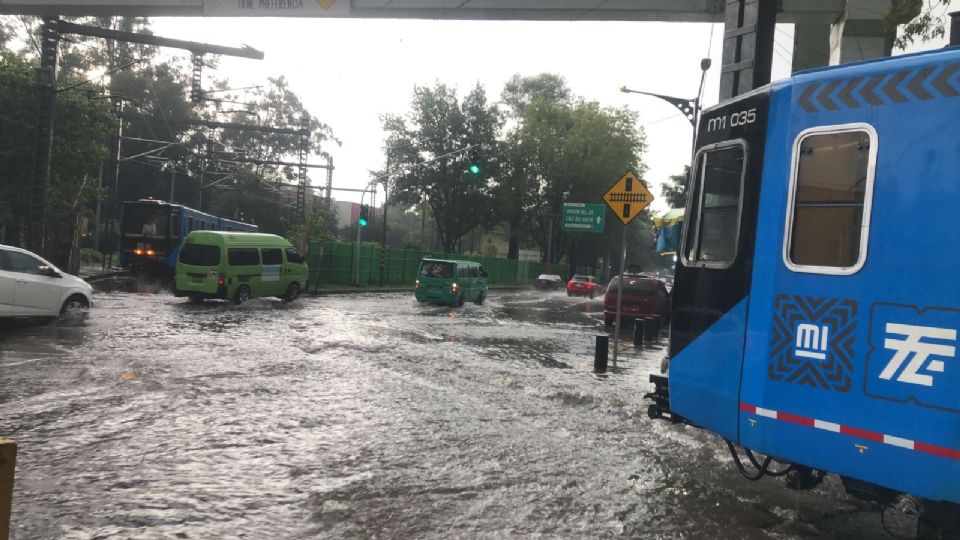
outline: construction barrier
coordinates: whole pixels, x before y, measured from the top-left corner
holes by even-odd
[[[315,285],[350,285],[375,286],[380,284],[382,263],[383,285],[412,285],[417,276],[420,261],[425,258],[469,260],[480,263],[488,274],[487,282],[491,285],[532,285],[537,276],[543,273],[555,273],[567,278],[565,265],[548,265],[544,263],[460,254],[448,254],[418,250],[382,249],[378,243],[348,244],[310,241],[308,255],[311,288]],[[592,267],[577,267],[576,272],[596,276]]]

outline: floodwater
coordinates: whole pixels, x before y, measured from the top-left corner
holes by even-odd
[[[192,305],[166,294],[102,293],[87,320],[0,330],[0,435],[19,442],[11,538],[506,538],[783,538],[882,537],[878,514],[841,495],[835,478],[814,492],[788,492],[777,479],[748,482],[737,474],[722,442],[706,432],[646,418],[648,375],[659,370],[665,340],[638,352],[625,340],[618,368],[603,376],[592,373],[593,336],[603,332],[600,302],[553,293],[492,291],[484,306],[467,305],[460,309],[417,304],[410,294],[374,294],[304,298],[292,304],[263,299],[240,306],[218,304]]]

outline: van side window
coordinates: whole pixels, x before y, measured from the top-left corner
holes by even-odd
[[[228,263],[232,266],[260,265],[259,252],[257,248],[228,248]]]
[[[296,263],[300,264],[304,262],[302,255],[294,248],[290,247],[286,249],[287,261],[291,263]]]
[[[850,274],[859,270],[865,260],[876,151],[876,135],[871,127],[862,124],[863,128],[845,126],[830,128],[816,128],[800,134],[794,149],[794,161],[796,169],[793,173],[786,228],[784,252],[786,265],[793,270],[831,274]]]
[[[187,221],[187,228],[188,232],[194,230],[194,218],[190,217]]]
[[[262,248],[261,253],[264,266],[265,265],[278,265],[282,264],[282,256],[280,248]]]
[[[740,212],[742,201],[742,188],[746,162],[746,144],[742,141],[731,141],[705,147],[697,157],[690,187],[691,197],[689,215],[685,226],[682,257],[685,265],[725,268],[730,266],[736,257],[740,230]]]
[[[470,271],[471,277],[475,278],[479,277],[479,267],[477,266],[471,266]]]

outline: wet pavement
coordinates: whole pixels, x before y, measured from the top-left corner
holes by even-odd
[[[787,492],[775,478],[752,483],[739,477],[721,440],[705,432],[646,418],[648,375],[659,370],[665,339],[638,352],[625,340],[618,369],[602,376],[592,373],[593,337],[603,331],[601,302],[553,293],[492,291],[485,305],[452,308],[417,304],[410,294],[373,294],[304,298],[292,304],[262,299],[240,306],[217,304],[192,305],[166,294],[102,293],[87,320],[0,329],[0,434],[19,443],[12,538],[504,538],[782,538],[883,537],[878,514],[841,495],[835,478],[814,492]]]

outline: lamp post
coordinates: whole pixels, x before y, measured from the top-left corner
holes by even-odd
[[[701,103],[706,73],[711,66],[712,62],[710,58],[702,58],[700,64],[701,74],[701,78],[697,97],[693,99],[687,99],[630,89],[625,86],[620,87],[620,91],[624,93],[635,93],[655,97],[667,102],[679,109],[690,122],[694,129],[693,140],[691,146],[691,162],[695,149],[698,126],[698,122],[701,109]]]

